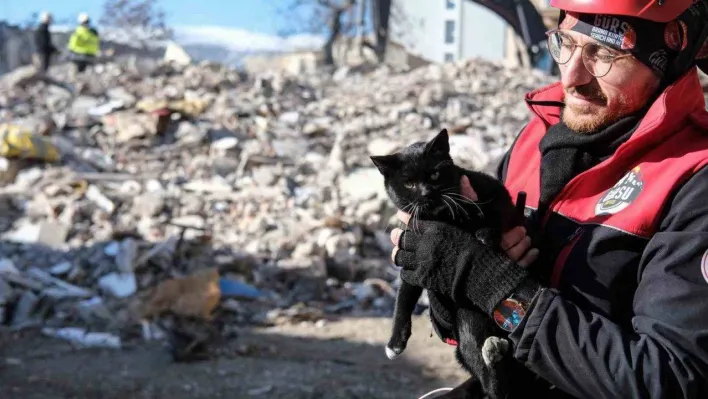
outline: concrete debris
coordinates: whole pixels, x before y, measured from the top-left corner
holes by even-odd
[[[45,333],[90,345],[121,347],[124,339],[169,339],[181,359],[216,331],[199,323],[224,324],[322,323],[337,314],[386,315],[393,310],[397,272],[390,266],[389,230],[396,225],[395,210],[388,201],[381,176],[368,156],[387,154],[418,140],[427,140],[445,127],[451,132],[452,157],[463,166],[489,172],[530,116],[523,94],[552,81],[539,73],[512,69],[479,60],[394,72],[386,66],[316,73],[298,77],[274,74],[251,76],[211,63],[194,64],[174,47],[164,55],[169,60],[143,72],[109,62],[79,77],[73,94],[41,82],[0,89],[0,121],[30,132],[26,138],[52,143],[56,156],[15,159],[9,151],[0,160],[12,173],[1,173],[0,194],[0,322],[17,328],[34,325],[51,326]],[[59,81],[68,81],[69,65],[54,65],[50,73]],[[1,79],[15,82],[25,76],[20,72]]]
[[[136,292],[137,287],[136,276],[132,273],[111,273],[101,277],[98,281],[99,287],[103,290],[116,297],[121,298],[129,297]]]
[[[48,336],[64,339],[73,343],[86,347],[91,347],[112,348],[117,349],[121,348],[121,342],[120,338],[112,334],[96,332],[88,332],[84,329],[78,328],[68,327],[59,329],[51,328],[43,328],[42,333]]]
[[[178,44],[172,41],[166,46],[164,57],[164,61],[168,62],[172,62],[178,65],[183,66],[189,65],[192,61],[191,58],[185,50]]]

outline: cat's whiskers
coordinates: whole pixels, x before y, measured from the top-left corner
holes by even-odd
[[[412,222],[414,232],[419,233],[419,231],[416,231],[416,227],[418,227],[418,212],[420,208],[419,204],[416,202],[415,206],[411,215],[411,218],[409,222],[409,226]]]
[[[478,209],[480,217],[484,218],[484,214],[479,204],[483,205],[491,202],[493,199],[484,202],[474,201],[460,194],[454,193],[449,193],[446,195],[450,195],[458,201],[469,204],[473,205]]]
[[[461,194],[453,192],[449,192],[446,194],[452,195],[463,200],[463,202],[473,203],[475,204],[484,205],[490,203],[494,201],[494,198],[490,198],[489,200],[483,202],[481,201],[474,201],[467,197]]]
[[[390,231],[389,228],[393,228],[394,227],[390,221],[389,221],[386,226],[384,230],[384,231],[388,232]],[[410,207],[412,205],[410,204],[405,206],[401,209],[404,212],[406,212],[406,209]],[[396,227],[398,227],[397,225]]]
[[[456,216],[455,213],[454,208],[449,204],[445,195],[443,195],[441,199],[442,199],[443,203],[449,208],[451,213],[452,219],[454,221]]]
[[[459,201],[463,203],[473,204],[478,203],[466,197],[452,193],[449,193],[445,195],[455,198]]]
[[[463,212],[464,212],[465,216],[469,219],[469,215],[467,211],[452,197],[448,195],[444,194],[443,195],[443,196],[449,199],[452,203],[454,205],[458,208]]]
[[[416,203],[412,202],[402,208],[400,210],[404,212],[409,213],[410,208],[412,208],[415,204]],[[386,229],[387,232],[388,230],[389,227],[393,227],[391,222],[388,222]],[[400,226],[395,226],[397,227],[401,226],[399,225]]]

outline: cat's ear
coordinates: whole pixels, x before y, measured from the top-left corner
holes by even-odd
[[[399,158],[396,154],[377,156],[370,156],[370,158],[376,166],[382,175],[386,175],[388,171],[389,172],[398,168],[399,164]]]
[[[450,149],[449,144],[449,138],[447,129],[442,129],[433,139],[426,144],[426,152],[438,152],[444,154],[449,154]]]

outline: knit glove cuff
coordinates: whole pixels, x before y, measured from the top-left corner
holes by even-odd
[[[481,244],[474,245],[469,256],[459,257],[466,263],[457,267],[452,286],[453,299],[460,303],[470,303],[479,308],[491,316],[496,306],[511,295],[516,289],[529,275],[528,271],[517,264],[505,255],[498,252],[487,246]]]

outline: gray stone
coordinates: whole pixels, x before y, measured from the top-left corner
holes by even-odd
[[[3,235],[3,238],[11,242],[31,244],[42,244],[51,248],[62,248],[66,240],[66,238],[70,227],[56,221],[45,221],[34,224],[27,222],[21,224],[18,228]]]
[[[308,142],[303,139],[287,139],[283,140],[274,140],[271,144],[274,150],[278,156],[294,159],[298,159],[303,157],[307,154],[308,150]]]
[[[132,212],[143,217],[153,217],[161,213],[165,206],[165,200],[163,195],[158,192],[149,192],[134,198]]]
[[[265,186],[270,186],[277,181],[278,178],[273,167],[263,166],[253,170],[253,178],[258,185]]]
[[[121,242],[119,251],[115,259],[117,268],[120,272],[125,273],[132,273],[134,270],[134,263],[137,257],[138,253],[138,245],[136,241],[131,238],[127,238]]]
[[[21,296],[16,306],[11,324],[15,327],[20,327],[32,322],[32,315],[39,301],[39,297],[31,291],[25,291]]]
[[[111,273],[101,277],[98,281],[98,285],[100,289],[118,298],[123,298],[131,296],[136,292],[137,286],[135,275],[132,273]]]
[[[380,172],[376,167],[359,169],[350,173],[341,180],[340,187],[341,192],[353,201],[362,201],[374,198],[378,196],[381,198],[386,198],[385,188],[383,182],[383,177]]]
[[[367,148],[370,155],[388,155],[393,153],[399,150],[403,147],[400,143],[388,139],[382,138],[378,138],[373,140],[368,144]]]

